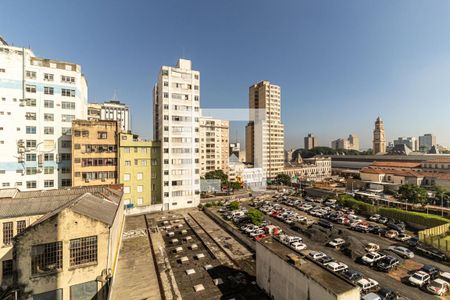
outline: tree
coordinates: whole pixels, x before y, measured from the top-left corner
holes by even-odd
[[[233,201],[229,204],[229,208],[233,211],[234,210],[240,209],[239,208],[240,205],[238,201]]]
[[[263,213],[258,210],[254,208],[251,208],[247,213],[247,215],[250,219],[252,223],[256,225],[260,225],[263,221],[264,220],[264,216]]]
[[[228,175],[227,175],[221,170],[216,170],[208,172],[205,175],[205,179],[217,179],[221,180],[221,184],[227,184],[228,180]]]
[[[444,206],[444,201],[447,201],[449,198],[449,192],[445,187],[441,186],[434,186],[435,196],[435,203],[437,203],[440,205]]]
[[[413,184],[407,184],[400,186],[400,187],[398,191],[400,198],[411,203],[415,203],[424,204],[427,202],[428,194],[427,195],[427,190],[423,188]]]
[[[238,182],[232,181],[234,182],[229,182],[229,187],[233,189],[234,190],[238,190],[242,188],[241,184]]]
[[[275,181],[279,184],[287,185],[291,185],[291,177],[289,175],[285,174],[278,174],[275,179]]]

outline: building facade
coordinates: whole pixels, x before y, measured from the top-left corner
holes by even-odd
[[[288,175],[295,180],[306,181],[322,181],[326,179],[331,177],[332,173],[331,158],[329,157],[314,157],[312,158],[304,159],[299,163],[291,162],[293,163],[286,163],[283,173]]]
[[[266,174],[267,178],[274,178],[283,171],[284,163],[284,126],[281,120],[281,90],[279,86],[271,84],[269,81],[262,81],[249,87],[249,98],[250,120],[246,127],[246,162],[251,163],[256,167],[262,168]]]
[[[358,136],[354,134],[350,134],[348,138],[346,139],[342,138],[335,140],[331,142],[331,148],[337,150],[354,150],[359,151],[360,147],[359,137]]]
[[[160,71],[157,82],[153,90],[153,103],[154,139],[161,141],[161,161],[162,201],[164,210],[192,207],[197,206],[200,202],[200,143],[199,139],[200,97],[200,73],[192,68],[191,60],[179,59],[175,67],[163,66]]]
[[[437,145],[436,136],[430,133],[426,134],[422,135],[424,136],[419,136],[419,142],[418,140],[419,146],[419,150],[425,152],[429,151],[433,146]]]
[[[200,120],[200,175],[203,176],[210,171],[221,170],[227,175],[229,171],[228,163],[229,155],[229,121],[210,118],[208,117],[201,117]]]
[[[382,154],[386,153],[386,142],[385,135],[384,122],[380,119],[382,118],[378,117],[375,123],[375,128],[373,132],[373,153],[376,154]]]
[[[119,183],[123,184],[124,200],[124,205],[143,206],[147,206],[161,203],[161,187],[160,174],[161,170],[160,153],[160,143],[152,141],[139,140],[137,136],[130,133],[121,132],[118,138],[119,146],[118,150],[119,154]]]
[[[419,149],[418,141],[416,137],[399,137],[399,138],[393,141],[393,143],[394,147],[398,145],[405,145],[410,149],[413,151],[418,151]]]
[[[318,147],[318,139],[313,134],[309,133],[305,138],[304,136],[304,149],[306,150],[310,150],[316,148],[314,147]]]
[[[131,131],[131,121],[130,114],[128,106],[121,102],[117,100],[112,100],[102,103],[88,103],[88,120],[113,120],[118,122],[118,130],[121,132],[127,132]]]
[[[118,130],[116,121],[111,121],[99,120],[101,121],[73,120],[72,125],[73,134],[72,137],[72,183],[73,187],[82,186],[87,186],[107,184],[117,184],[118,155],[117,150],[117,138]]]
[[[0,39],[0,98],[2,108],[0,112],[0,184],[2,188],[16,187],[21,190],[52,189],[71,186],[71,123],[73,119],[85,119],[87,114],[87,85],[86,80],[82,73],[80,65],[73,63],[37,57],[30,49],[10,46]]]

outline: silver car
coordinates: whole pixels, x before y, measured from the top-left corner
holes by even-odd
[[[404,258],[412,258],[414,257],[414,253],[412,251],[405,247],[399,246],[390,246],[388,249],[393,252]]]

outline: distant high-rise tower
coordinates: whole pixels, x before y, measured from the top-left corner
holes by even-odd
[[[267,178],[273,178],[284,170],[284,126],[281,121],[281,115],[280,108],[281,104],[280,87],[272,84],[268,81],[262,81],[249,87],[249,98],[250,120],[246,128],[246,161],[252,163],[255,167],[263,169]]]
[[[385,137],[384,122],[380,119],[382,118],[378,117],[375,123],[375,128],[373,132],[373,153],[376,154],[382,154],[386,152],[386,142]]]
[[[304,149],[306,150],[310,150],[318,146],[318,141],[317,137],[316,137],[310,133],[305,137],[304,138]]]

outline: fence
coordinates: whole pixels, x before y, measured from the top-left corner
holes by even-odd
[[[448,234],[450,227],[450,223],[449,223],[434,227],[424,230],[418,232],[419,236],[419,240],[426,244],[442,250],[448,252],[450,251],[450,237]]]

